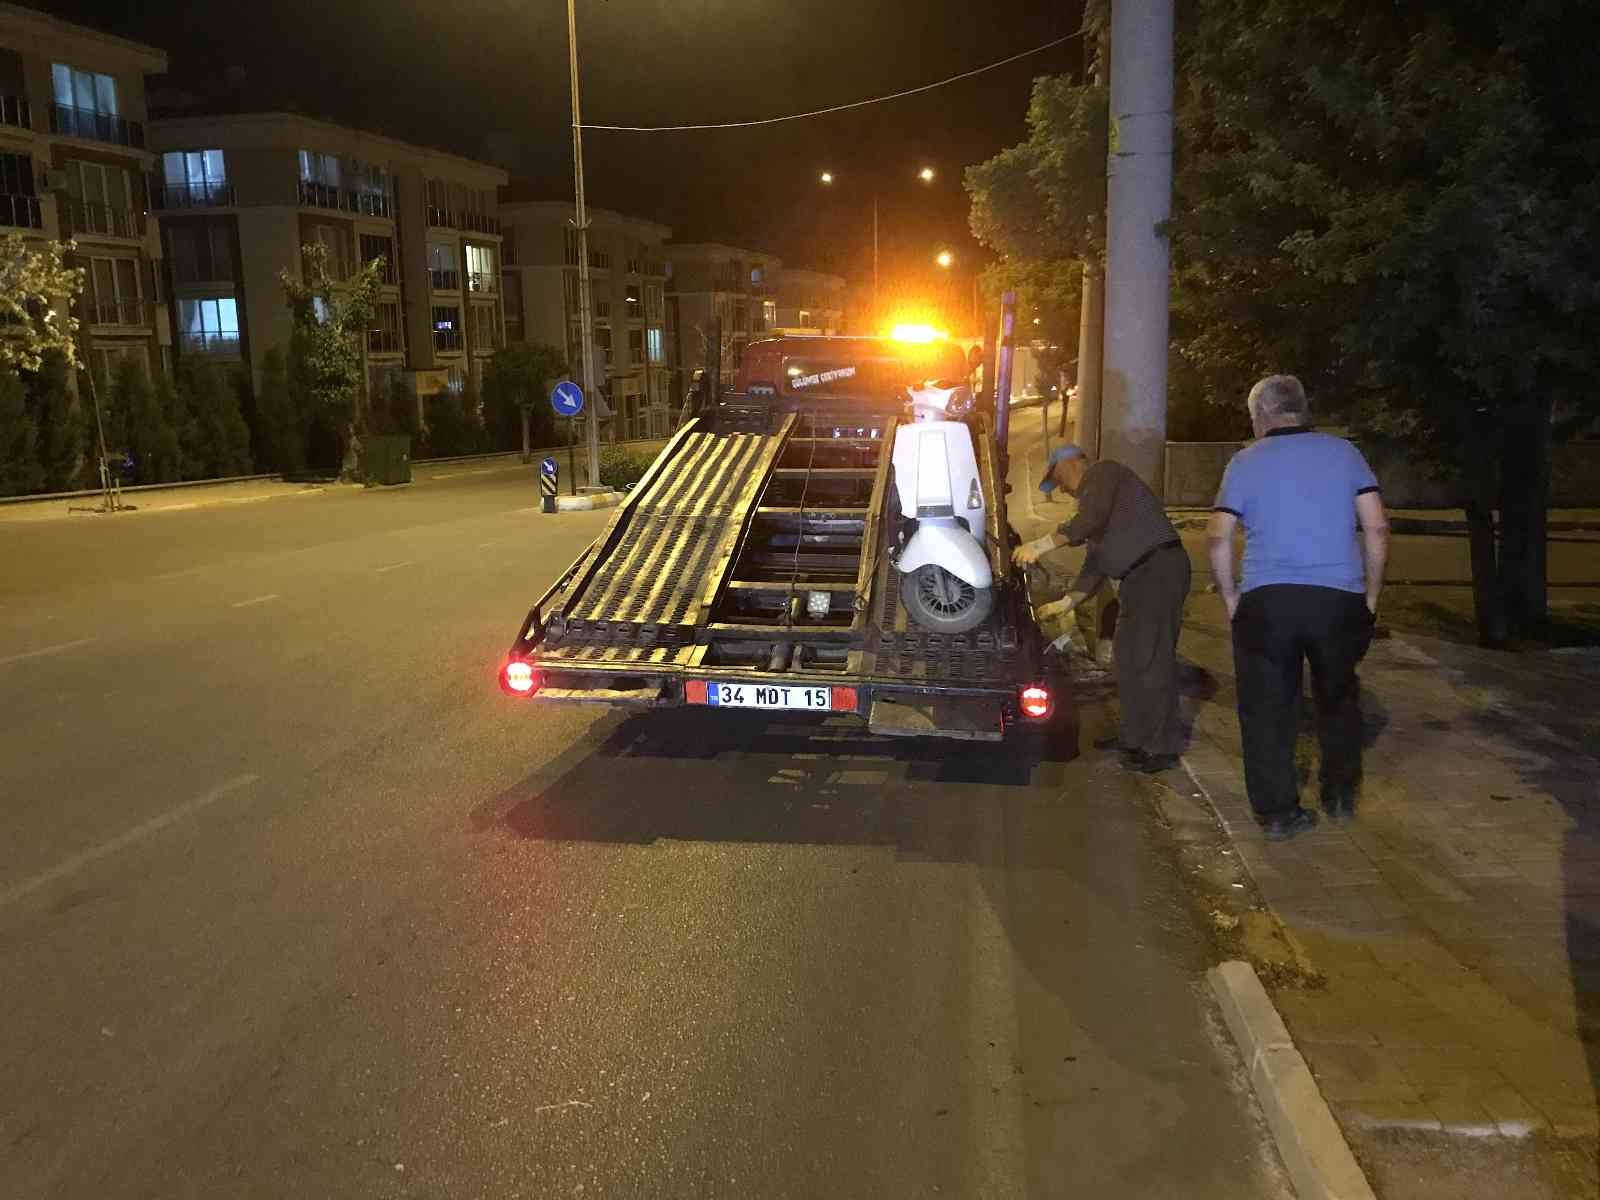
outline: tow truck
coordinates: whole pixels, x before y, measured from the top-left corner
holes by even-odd
[[[891,454],[907,388],[928,379],[968,375],[975,365],[949,342],[781,335],[747,345],[731,391],[715,394],[678,430],[596,539],[531,607],[499,670],[502,691],[532,703],[601,704],[646,712],[689,705],[736,719],[780,712],[859,718],[873,734],[995,741],[1030,730],[1048,737],[1062,725],[1057,703],[1060,678],[1048,669],[1024,574],[1010,563],[1016,538],[1006,516],[1007,345],[1002,344],[999,385],[968,417],[988,506],[982,540],[994,574],[995,604],[978,626],[954,635],[921,627],[905,609],[894,559],[904,521],[893,498]]]

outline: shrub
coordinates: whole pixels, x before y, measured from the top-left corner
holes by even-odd
[[[617,446],[602,446],[600,456],[600,482],[607,487],[620,488],[635,484],[641,479],[655,460],[655,455],[642,453]]]

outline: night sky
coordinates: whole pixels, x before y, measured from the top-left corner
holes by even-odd
[[[167,49],[172,73],[151,88],[158,103],[193,103],[198,111],[289,109],[496,163],[510,169],[519,197],[571,198],[571,175],[564,3],[551,0],[49,0],[37,8]],[[1081,70],[1082,41],[1076,40],[991,73],[906,100],[823,118],[754,130],[681,133],[589,133],[585,139],[590,203],[665,221],[681,240],[717,239],[776,252],[793,265],[841,271],[862,283],[870,273],[870,200],[874,185],[881,193],[883,270],[908,285],[942,245],[954,249],[964,267],[975,262],[960,169],[1022,138],[1029,82],[1038,73]],[[847,102],[932,81],[1070,33],[1079,26],[1080,4],[1049,0],[577,0],[585,122],[632,124],[689,123],[750,119]],[[926,162],[941,173],[932,189],[915,181],[915,171]],[[816,181],[825,166],[839,177],[830,195]]]

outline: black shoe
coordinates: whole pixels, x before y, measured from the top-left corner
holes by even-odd
[[[1125,745],[1117,734],[1111,736],[1093,739],[1092,744],[1096,750],[1114,750],[1126,752],[1131,752],[1131,748]]]
[[[1286,815],[1272,818],[1262,823],[1265,838],[1270,841],[1287,841],[1299,834],[1315,828],[1319,821],[1316,812],[1298,806],[1292,812]]]
[[[1148,774],[1155,774],[1176,768],[1180,760],[1178,754],[1152,754],[1140,752],[1137,763],[1132,764],[1132,769]]]

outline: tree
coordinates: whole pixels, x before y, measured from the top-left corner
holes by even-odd
[[[544,343],[508,345],[496,352],[488,362],[484,375],[485,420],[495,449],[513,449],[520,444],[524,462],[529,461],[531,447],[553,445],[556,439],[554,415],[547,401],[552,383],[568,375],[569,368],[561,349]]]
[[[0,241],[0,367],[30,373],[38,373],[50,352],[60,353],[70,362],[76,361],[77,319],[71,315],[70,304],[83,290],[83,271],[65,266],[65,254],[75,250],[75,243],[45,242],[32,246],[13,232]]]
[[[66,355],[58,349],[47,352],[38,371],[22,377],[31,416],[38,431],[38,457],[43,473],[42,489],[54,491],[75,489],[84,482],[81,476],[88,433],[82,413],[75,406],[69,383],[70,371]]]
[[[1396,443],[1415,462],[1461,484],[1471,531],[1475,602],[1481,641],[1494,646],[1527,631],[1545,616],[1545,530],[1551,441],[1595,416],[1597,351],[1590,331],[1600,326],[1600,189],[1593,166],[1600,156],[1600,59],[1583,30],[1577,4],[1467,2],[1444,9],[1328,2],[1311,9],[1286,1],[1209,0],[1199,8],[1180,73],[1189,84],[1179,106],[1181,152],[1175,234],[1177,332],[1197,373],[1238,395],[1260,369],[1293,369],[1370,437]]]
[[[172,405],[153,387],[144,366],[131,359],[125,359],[119,365],[107,389],[108,426],[114,416],[117,433],[114,449],[125,450],[133,457],[139,483],[171,482],[179,478],[180,458],[178,435],[171,422]],[[171,391],[164,379],[161,390]]]
[[[318,242],[302,246],[303,278],[284,269],[279,275],[295,328],[291,354],[299,357],[300,377],[305,386],[311,442],[331,435],[337,446],[342,475],[354,477],[360,432],[366,428],[363,345],[376,300],[385,259],[377,258],[355,270],[349,280],[339,284],[329,275],[327,249]]]
[[[306,465],[304,431],[300,417],[293,403],[286,357],[282,347],[273,347],[263,355],[261,366],[261,383],[257,396],[257,408],[261,445],[258,465],[287,474],[294,474],[304,471]]]
[[[178,407],[181,414],[178,424],[183,476],[190,479],[228,477],[249,473],[251,466],[248,431],[239,409],[238,397],[225,368],[203,360],[189,363],[180,370],[177,382]]]
[[[39,491],[44,487],[45,474],[38,460],[37,448],[37,426],[27,407],[24,386],[14,369],[0,367],[0,495],[24,495]]]

